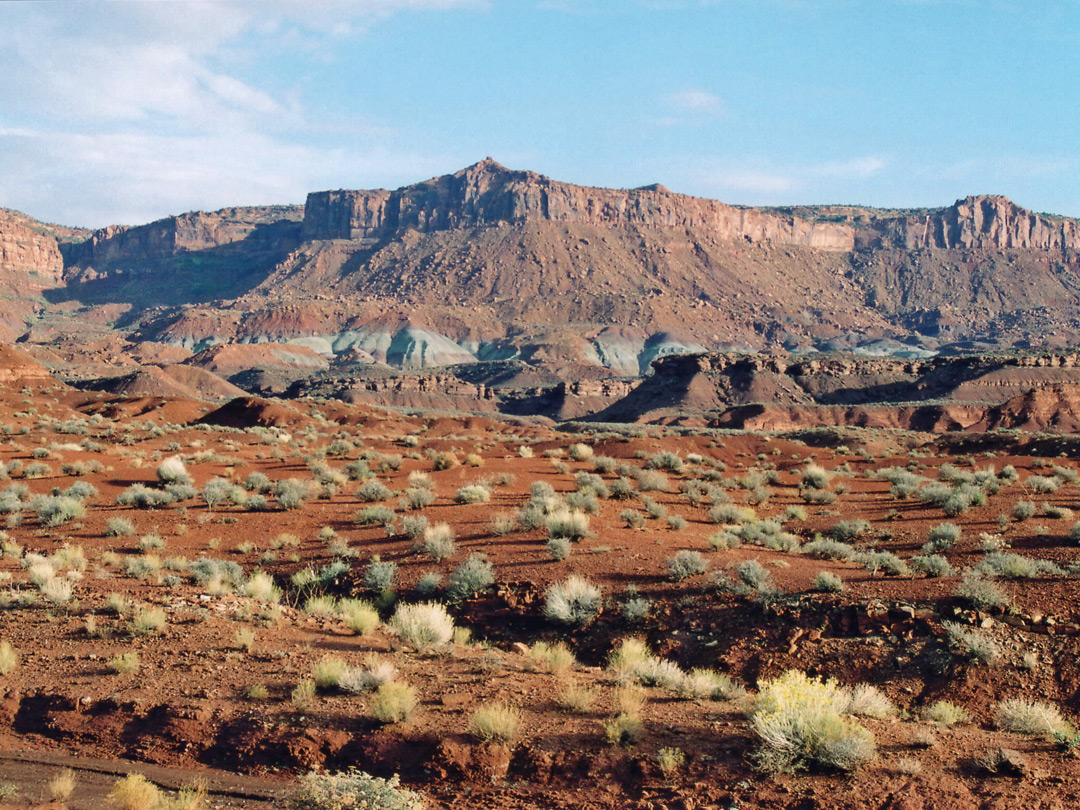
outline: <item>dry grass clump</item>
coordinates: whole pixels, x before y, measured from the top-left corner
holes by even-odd
[[[69,768],[64,768],[53,776],[47,784],[48,793],[51,799],[62,804],[67,802],[73,794],[76,786],[76,777],[74,771]]]
[[[498,701],[484,704],[474,712],[470,718],[470,732],[478,741],[512,743],[518,736],[521,723],[521,711],[515,707]]]
[[[389,628],[407,644],[423,654],[447,645],[453,638],[454,622],[444,606],[433,602],[413,604],[400,604],[389,621]]]
[[[379,722],[386,724],[402,722],[408,719],[415,709],[419,702],[417,691],[413,686],[400,682],[391,680],[380,684],[372,696],[369,705],[372,717]]]
[[[457,550],[453,529],[448,523],[442,522],[425,527],[423,532],[422,539],[417,545],[418,549],[438,562],[451,557]]]
[[[610,744],[625,747],[632,747],[640,741],[644,730],[643,715],[647,699],[645,691],[635,686],[622,686],[615,693],[615,714],[603,724],[606,739]]]
[[[970,722],[970,713],[962,707],[945,700],[939,700],[924,709],[921,716],[926,720],[942,726],[950,726]]]
[[[381,624],[378,612],[370,602],[360,599],[342,599],[337,606],[338,614],[347,628],[357,635],[365,636],[374,631]]]
[[[995,725],[1006,731],[1049,740],[1066,739],[1076,736],[1076,729],[1061,714],[1058,708],[1042,702],[1020,698],[1003,700],[999,705]]]
[[[674,747],[665,747],[658,750],[655,759],[658,768],[664,777],[670,779],[685,765],[686,757],[684,753],[681,749]]]
[[[580,684],[568,681],[557,694],[555,698],[557,705],[565,711],[581,714],[590,712],[596,704],[601,691],[596,687],[585,684]]]
[[[302,711],[309,707],[313,703],[316,692],[316,685],[313,679],[301,679],[293,689],[290,694],[290,701],[294,708]]]
[[[140,774],[129,774],[115,783],[105,799],[108,803],[119,810],[156,810],[161,807],[163,796],[159,788]]]
[[[348,668],[347,664],[344,660],[331,656],[325,656],[314,664],[312,671],[312,677],[318,689],[327,690],[336,689]]]
[[[141,663],[139,654],[133,650],[125,653],[116,655],[108,659],[107,664],[108,668],[113,672],[117,674],[130,674],[138,671],[140,667]]]
[[[536,641],[527,653],[527,659],[532,667],[536,669],[558,675],[563,674],[575,666],[576,658],[565,642],[556,642],[552,644],[542,641]]]
[[[150,635],[159,631],[167,625],[167,617],[163,608],[147,608],[136,609],[130,625],[132,633],[136,635]]]

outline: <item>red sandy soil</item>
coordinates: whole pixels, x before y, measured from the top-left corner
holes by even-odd
[[[751,546],[712,552],[707,539],[721,528],[679,491],[680,484],[716,471],[732,481],[754,470],[777,472],[762,518],[802,505],[809,515],[784,526],[804,541],[842,520],[868,519],[873,530],[857,542],[911,558],[944,516],[940,508],[894,499],[871,471],[914,461],[931,480],[944,460],[966,470],[1015,464],[1021,479],[955,519],[964,536],[946,556],[958,571],[980,561],[979,533],[1001,533],[1014,551],[1067,566],[1080,555],[1069,537],[1071,518],[997,521],[1019,500],[1076,507],[1080,488],[1067,482],[1051,495],[1032,495],[1024,481],[1052,471],[1030,456],[942,457],[928,436],[865,431],[860,453],[811,447],[779,436],[637,427],[631,433],[567,434],[536,423],[451,415],[410,415],[338,403],[244,400],[220,411],[191,400],[85,394],[36,381],[6,386],[0,396],[0,462],[23,462],[11,481],[41,495],[83,480],[97,488],[84,517],[51,529],[30,512],[7,529],[9,554],[0,559],[1,595],[35,592],[21,555],[80,545],[88,562],[73,582],[76,603],[0,608],[0,635],[20,653],[20,665],[0,681],[0,781],[14,782],[23,808],[45,799],[44,782],[66,754],[91,763],[115,759],[172,788],[187,775],[207,774],[221,790],[239,788],[250,775],[268,792],[310,769],[356,766],[377,775],[398,774],[440,808],[879,808],[897,810],[1075,806],[1080,766],[1050,743],[998,731],[993,722],[999,700],[1020,695],[1046,701],[1076,717],[1080,684],[1075,577],[1065,574],[999,583],[1012,599],[1011,612],[975,613],[954,598],[960,575],[932,579],[873,574],[855,564]],[[749,757],[756,744],[740,702],[684,701],[659,688],[649,689],[642,741],[628,749],[608,744],[601,724],[613,713],[616,678],[602,667],[617,639],[637,635],[682,668],[715,667],[748,687],[791,668],[880,687],[902,712],[892,719],[863,721],[877,738],[878,759],[852,774],[768,775],[753,770]],[[330,526],[350,548],[352,569],[332,585],[334,595],[378,598],[363,590],[362,571],[374,555],[398,564],[397,599],[415,600],[414,586],[425,572],[448,574],[472,552],[483,552],[494,566],[496,585],[451,609],[474,641],[421,657],[383,629],[355,636],[337,619],[306,615],[288,582],[293,573],[334,560],[318,529]],[[215,475],[238,482],[257,470],[274,479],[313,477],[304,460],[343,437],[354,449],[323,460],[337,470],[366,451],[373,472],[385,456],[402,456],[400,467],[377,475],[395,494],[383,504],[398,509],[397,534],[355,524],[357,481],[296,510],[252,512],[193,499],[153,511],[116,506],[116,497],[134,482],[155,486],[159,461],[180,454],[199,488]],[[544,529],[492,534],[492,517],[521,508],[534,481],[548,482],[561,496],[575,490],[574,473],[594,470],[592,461],[571,461],[565,451],[578,440],[635,468],[661,450],[706,459],[668,477],[668,490],[645,493],[688,524],[678,532],[659,519],[630,530],[618,515],[642,501],[600,500],[587,536],[562,563],[549,558]],[[295,707],[290,692],[328,654],[358,666],[371,653],[390,661],[421,696],[410,720],[380,727],[369,715],[370,696],[321,691],[309,706]],[[702,551],[714,573],[757,559],[792,599],[767,608],[711,586],[709,574],[674,583],[665,576],[665,561],[682,548]],[[411,550],[396,502],[414,470],[431,475],[438,498],[421,514],[454,527],[458,550],[441,564]],[[272,574],[286,598],[277,610],[243,595],[209,593],[184,572],[184,563],[206,555]],[[542,617],[545,588],[571,574],[583,575],[604,589],[605,611],[586,628],[568,632]],[[469,715],[482,701],[505,700],[522,709],[522,731],[513,745],[476,742],[469,734]],[[969,664],[947,654],[943,620],[981,627],[1001,648],[996,667]],[[155,634],[132,636],[129,621],[105,607],[109,593],[165,610],[168,625]],[[566,676],[532,668],[520,645],[565,639],[581,662]],[[804,507],[798,479],[810,459],[834,472],[835,504]],[[142,578],[125,574],[122,561],[141,556],[139,537],[153,533],[165,541],[156,554],[171,567]],[[961,704],[972,714],[972,723],[942,729],[917,719],[921,709],[939,698]],[[567,680],[599,687],[597,707],[584,715],[562,712],[555,700]],[[974,764],[987,749],[1017,749],[1027,761],[1019,776],[990,776]],[[98,806],[110,779],[97,765],[84,772],[72,808]],[[648,618],[632,627],[619,614],[630,587],[653,602]],[[461,505],[454,498],[460,485],[492,481],[491,503]],[[661,748],[681,748],[687,764],[672,777],[661,774],[655,758]],[[817,594],[811,584],[822,569],[838,573],[847,585],[841,594]],[[141,656],[138,672],[115,675],[106,662],[129,650]],[[106,537],[106,521],[119,516],[135,523],[136,537]],[[431,455],[442,451],[473,462],[436,472]],[[63,474],[61,465],[96,460],[103,468],[77,477]],[[23,473],[46,449],[50,474],[23,481]],[[263,807],[264,791],[242,805],[222,795],[220,807]],[[251,650],[237,648],[234,635],[247,628],[256,634]],[[246,697],[254,684],[266,686],[265,700]],[[748,492],[731,484],[728,493],[741,504]],[[14,752],[39,764],[11,764]],[[1052,459],[1063,468],[1077,469],[1073,459]]]

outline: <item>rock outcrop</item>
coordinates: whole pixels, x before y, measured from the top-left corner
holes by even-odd
[[[782,430],[819,425],[850,425],[928,430],[986,430],[1005,426],[1033,430],[1072,431],[1080,418],[1080,353],[1003,356],[938,357],[927,360],[833,356],[804,359],[786,357],[713,354],[664,358],[654,362],[654,372],[624,398],[590,418],[600,421],[665,421],[692,416],[719,427],[761,430]]]
[[[957,201],[950,207],[921,214],[877,219],[855,234],[859,245],[888,245],[908,250],[926,248],[953,249],[1019,249],[1049,251],[1074,250],[1080,247],[1080,224],[1075,220],[1032,213],[1002,196],[983,195],[968,197]]]
[[[531,171],[511,171],[489,158],[456,173],[393,191],[328,191],[309,194],[305,207],[303,235],[306,240],[339,239],[380,241],[408,230],[423,232],[533,221],[545,221],[601,227],[660,227],[696,230],[724,240],[744,239],[754,243],[787,244],[842,251],[854,248],[854,231],[850,227],[775,216],[747,208],[738,208],[715,201],[675,194],[660,186],[626,190],[591,188],[555,181]]]
[[[270,206],[264,207],[230,208],[210,213],[200,211],[169,217],[148,224],[133,227],[111,226],[95,231],[86,241],[62,246],[64,263],[70,268],[89,269],[131,268],[171,258],[180,253],[194,253],[250,240],[271,243],[278,246],[295,244],[303,209],[299,206]]]

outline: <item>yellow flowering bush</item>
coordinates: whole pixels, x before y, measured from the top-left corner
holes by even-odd
[[[832,679],[825,681],[791,669],[780,677],[759,683],[759,693],[751,711],[751,729],[762,742],[754,755],[758,768],[770,772],[783,771],[787,772],[815,766],[823,768],[850,771],[875,757],[875,743],[873,735],[864,727],[844,716],[850,702],[850,694]]]

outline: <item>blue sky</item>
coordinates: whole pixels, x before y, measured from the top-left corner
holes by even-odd
[[[659,182],[677,191],[742,204],[850,203],[883,206],[941,206],[973,193],[1004,193],[1031,210],[1080,215],[1080,1],[1057,0],[369,0],[212,2],[86,0],[79,2],[3,2],[0,10],[0,205],[71,225],[135,224],[187,210],[249,204],[302,202],[307,191],[329,188],[395,187],[457,170],[490,154],[503,164],[582,184],[627,187]]]

